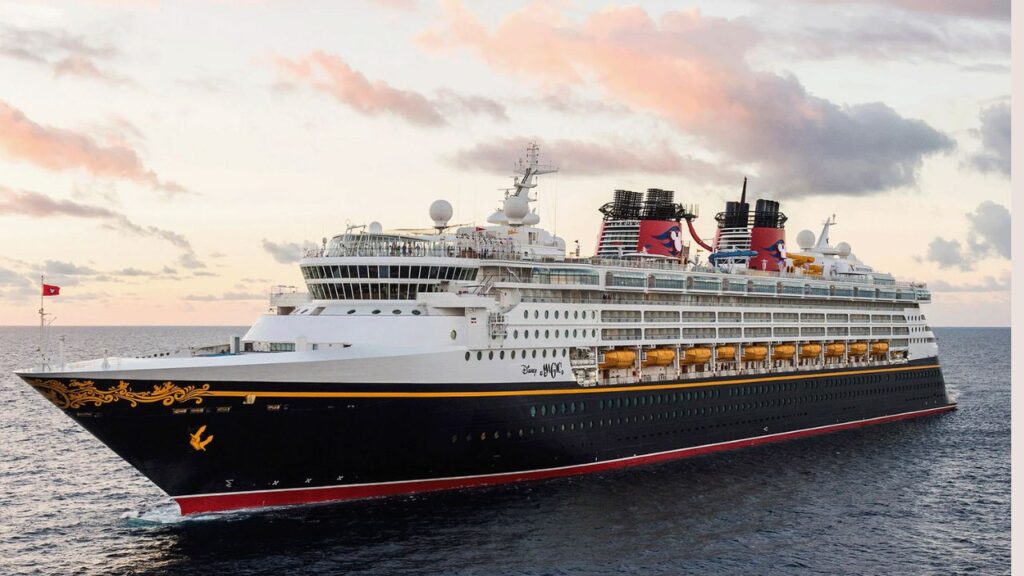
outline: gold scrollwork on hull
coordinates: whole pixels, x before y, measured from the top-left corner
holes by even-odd
[[[31,379],[27,382],[58,407],[64,409],[77,409],[85,405],[99,406],[123,400],[127,401],[133,409],[141,403],[154,403],[159,402],[165,406],[192,401],[201,405],[204,396],[210,395],[210,384],[204,384],[200,386],[190,385],[182,387],[169,382],[154,385],[151,391],[133,391],[129,382],[121,381],[117,385],[107,389],[98,389],[93,381],[70,380],[66,385],[58,380]]]

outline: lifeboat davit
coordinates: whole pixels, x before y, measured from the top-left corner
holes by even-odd
[[[695,365],[707,363],[711,357],[711,350],[708,348],[691,348],[682,351],[681,363],[685,365]]]
[[[862,356],[866,354],[868,347],[866,343],[862,342],[855,342],[850,344],[849,349],[849,355],[854,356]]]
[[[835,343],[827,345],[825,355],[828,357],[839,357],[843,355],[846,349],[845,345],[841,343]]]
[[[800,358],[817,358],[821,353],[822,348],[820,344],[804,344],[800,346]]]
[[[631,350],[613,350],[604,353],[604,361],[599,366],[600,370],[629,368],[635,365],[636,353]]]
[[[674,350],[668,349],[651,349],[646,352],[645,358],[642,362],[642,367],[659,366],[667,366],[671,364],[675,358],[675,354]]]
[[[872,355],[884,355],[888,352],[889,348],[889,344],[886,342],[874,342],[871,347],[871,351]]]
[[[715,350],[717,360],[722,361],[731,361],[735,360],[736,354],[736,348],[733,346],[718,346]]]
[[[782,344],[772,347],[772,360],[785,360],[792,359],[796,351],[795,345],[787,344]]]
[[[745,362],[759,361],[764,360],[767,356],[768,351],[766,346],[744,346],[741,360]]]

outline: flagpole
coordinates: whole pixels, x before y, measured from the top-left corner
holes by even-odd
[[[44,370],[46,369],[45,340],[45,319],[44,294],[45,276],[41,273],[40,280],[40,307],[39,311],[40,321],[39,349],[42,368]]]

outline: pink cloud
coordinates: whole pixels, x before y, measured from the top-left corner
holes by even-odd
[[[280,58],[276,61],[278,68],[290,81],[330,94],[338,101],[365,115],[394,114],[414,124],[426,126],[437,126],[445,123],[444,117],[428,99],[419,93],[395,88],[383,81],[370,81],[361,73],[350,67],[341,57],[318,51],[295,60]]]
[[[794,76],[754,71],[747,62],[748,52],[760,41],[760,34],[744,21],[705,17],[695,10],[666,13],[656,20],[639,7],[605,8],[579,22],[566,18],[556,6],[542,0],[506,15],[491,31],[457,0],[444,0],[442,24],[422,34],[418,40],[426,50],[467,49],[498,71],[537,83],[547,92],[566,86],[596,87],[618,104],[653,112],[721,157],[757,169],[763,189],[772,189],[779,195],[828,193],[861,194],[914,184],[923,156],[952,149],[954,141],[920,121],[905,118],[881,103],[844,106],[810,95]]]
[[[353,68],[339,56],[321,51],[317,51],[296,59],[278,58],[275,63],[284,81],[278,87],[287,90],[302,86],[328,94],[340,103],[364,115],[373,116],[386,114],[396,116],[414,125],[428,127],[438,127],[448,124],[448,117],[456,114],[488,116],[495,120],[503,121],[508,120],[504,105],[493,99],[481,96],[460,94],[448,89],[439,89],[433,97],[428,97],[418,92],[396,88],[382,80],[371,80]]]
[[[28,162],[52,171],[83,170],[97,177],[122,179],[148,185],[167,194],[185,192],[184,188],[175,182],[161,180],[154,171],[146,167],[135,151],[123,144],[105,145],[99,143],[86,134],[62,128],[42,125],[31,120],[19,110],[0,99],[0,151],[12,158]]]

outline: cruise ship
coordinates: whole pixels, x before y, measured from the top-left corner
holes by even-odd
[[[534,204],[541,178],[556,169],[540,162],[534,145],[515,166],[514,183],[484,226],[452,226],[453,206],[441,199],[428,206],[431,226],[419,231],[386,231],[377,223],[347,229],[304,255],[299,264],[306,289],[271,293],[271,309],[242,336],[224,344],[156,354],[150,358],[110,357],[71,363],[46,359],[17,375],[173,498],[183,514],[353,499],[480,486],[599,472],[943,413],[956,408],[945,388],[935,339],[921,308],[931,299],[925,284],[898,281],[858,260],[847,243],[831,244],[834,216],[824,221],[818,234],[806,229],[796,236],[797,250],[786,249],[786,218],[778,202],[760,198],[751,209],[744,191],[714,217],[714,237],[700,238],[697,207],[675,203],[672,190],[616,191],[604,207],[595,255],[588,258],[542,227]]]

